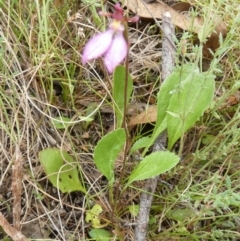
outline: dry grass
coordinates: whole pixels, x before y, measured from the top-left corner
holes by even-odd
[[[105,210],[101,216],[102,220],[109,222],[107,229],[123,240],[133,240],[134,218],[128,211],[127,205],[139,203],[139,196],[142,183],[138,183],[122,195],[114,214],[109,202],[106,181],[100,174],[93,163],[93,150],[97,142],[112,126],[114,118],[112,108],[111,77],[106,71],[100,59],[83,68],[80,61],[82,48],[89,37],[98,30],[91,17],[88,7],[75,1],[70,4],[63,1],[7,1],[1,4],[0,14],[1,18],[0,39],[1,48],[0,95],[0,212],[28,238],[36,239],[67,240],[87,240],[92,226],[85,221],[85,211],[91,208],[94,203],[99,203]],[[184,162],[173,171],[162,176],[153,206],[148,240],[238,240],[240,236],[239,213],[237,203],[240,198],[237,194],[239,190],[239,115],[239,93],[234,85],[238,84],[239,72],[239,53],[238,38],[240,29],[236,27],[235,32],[226,48],[227,53],[216,66],[223,71],[217,75],[217,87],[214,106],[204,116],[197,125],[188,132],[184,140]],[[129,34],[131,40],[130,57],[130,72],[134,80],[133,103],[155,104],[158,84],[161,79],[161,40],[158,29],[151,20],[141,22],[138,26],[130,25]],[[65,150],[74,157],[82,172],[82,179],[88,190],[88,196],[78,192],[63,194],[49,182],[39,161],[38,152],[49,147],[55,147]],[[64,130],[56,129],[51,121],[61,115],[70,118],[74,125]],[[17,192],[11,189],[13,179],[17,178],[22,186],[21,209],[14,212]],[[191,217],[179,221],[171,214],[170,210],[192,210]],[[226,182],[227,175],[231,178],[231,190],[234,194],[230,200],[225,200],[225,207],[222,194],[228,189]],[[230,27],[234,21],[229,0],[228,11],[225,17]],[[94,116],[94,121],[88,124],[80,119],[79,116]],[[143,127],[136,127],[132,137],[141,136]],[[121,159],[116,166],[116,177],[121,171]],[[129,163],[127,171],[133,169],[134,163]],[[14,175],[13,169],[17,166],[20,172]],[[0,238],[4,239],[5,235],[0,229]],[[201,7],[202,3],[196,2],[197,6]]]

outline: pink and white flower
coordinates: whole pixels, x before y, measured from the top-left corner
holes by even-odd
[[[114,19],[107,30],[105,32],[97,34],[91,38],[84,48],[82,56],[82,63],[85,64],[89,61],[103,56],[104,63],[110,73],[112,73],[116,66],[122,62],[125,58],[128,52],[128,43],[123,34],[125,29],[122,23],[124,21],[138,21],[138,17],[126,20],[123,16],[123,9],[121,8],[119,2],[115,6],[115,11],[112,13],[100,13],[101,15],[108,16],[112,17]]]

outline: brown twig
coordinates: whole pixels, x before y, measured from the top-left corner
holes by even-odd
[[[12,185],[13,205],[13,225],[19,232],[20,228],[21,208],[21,204],[22,186],[22,179],[23,175],[22,170],[22,158],[20,150],[18,145],[16,145],[16,157],[14,163],[14,164],[12,167]]]
[[[149,219],[149,213],[151,208],[153,196],[155,192],[159,178],[159,176],[146,180],[144,188],[145,191],[141,194],[140,202],[140,206],[139,213],[137,219],[137,224],[135,228],[135,241],[146,241],[148,223]],[[171,20],[171,16],[169,12],[166,12],[163,16],[162,21],[163,19],[162,27],[163,31],[162,52],[162,80],[164,81],[171,72],[174,65],[175,53],[175,47],[173,44],[174,28]],[[164,151],[166,146],[167,138],[166,130],[155,140],[153,147],[153,152],[160,151]]]
[[[11,226],[4,216],[3,216],[1,212],[0,213],[0,225],[7,234],[8,235],[15,241],[28,241],[26,237],[20,232],[15,228]]]

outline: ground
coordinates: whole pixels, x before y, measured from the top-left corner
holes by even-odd
[[[134,240],[134,233],[140,200],[147,178],[139,178],[128,184],[133,170],[140,165],[142,159],[153,152],[151,147],[144,153],[144,145],[130,152],[131,147],[142,137],[151,137],[157,120],[159,91],[163,83],[162,54],[162,17],[158,12],[171,11],[175,33],[174,43],[176,47],[175,58],[175,67],[179,70],[191,65],[198,74],[189,82],[193,87],[188,92],[192,99],[187,104],[191,106],[198,92],[203,93],[205,87],[196,89],[196,81],[213,76],[214,85],[213,96],[197,120],[187,128],[169,150],[173,156],[181,159],[170,170],[161,172],[151,206],[146,240],[240,240],[239,196],[239,160],[240,140],[239,125],[239,33],[239,4],[235,1],[176,1],[154,1],[143,5],[143,0],[123,2],[125,14],[131,17],[138,13],[140,19],[138,23],[128,23],[129,47],[130,45],[128,67],[133,83],[133,87],[126,112],[124,130],[128,129],[127,147],[123,150],[121,146],[121,130],[116,134],[111,134],[118,129],[119,112],[116,107],[116,103],[123,106],[123,95],[116,97],[124,85],[125,76],[121,79],[121,66],[117,76],[119,86],[115,87],[114,74],[108,73],[101,57],[83,66],[81,60],[83,49],[89,39],[95,34],[107,30],[110,17],[99,16],[98,11],[113,12],[114,1],[66,1],[62,0],[54,1],[11,1],[0,2],[1,11],[0,40],[1,67],[0,76],[0,213],[0,240],[22,240],[13,235],[18,231],[27,238],[33,240],[62,240],[66,241],[95,240]],[[116,157],[111,165],[103,165],[110,152]],[[194,106],[193,113],[197,112],[197,108],[208,96],[203,96]],[[104,136],[107,144],[106,149],[98,149]],[[154,170],[153,166],[148,166],[149,170]],[[114,174],[114,183],[110,178]]]

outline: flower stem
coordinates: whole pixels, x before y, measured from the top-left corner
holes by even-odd
[[[124,176],[127,158],[129,143],[129,135],[127,123],[127,117],[126,119],[127,111],[127,104],[128,106],[127,99],[128,88],[129,64],[129,45],[125,61],[125,77],[124,96],[124,107],[123,116],[122,127],[125,131],[126,137],[126,141],[124,149],[123,164],[123,165],[120,176],[117,186],[116,197],[116,201],[119,200],[120,198],[121,193],[120,189],[121,190],[120,186]],[[125,22],[124,24],[124,36],[128,44],[128,26]],[[115,203],[115,208],[116,206],[116,202]]]

